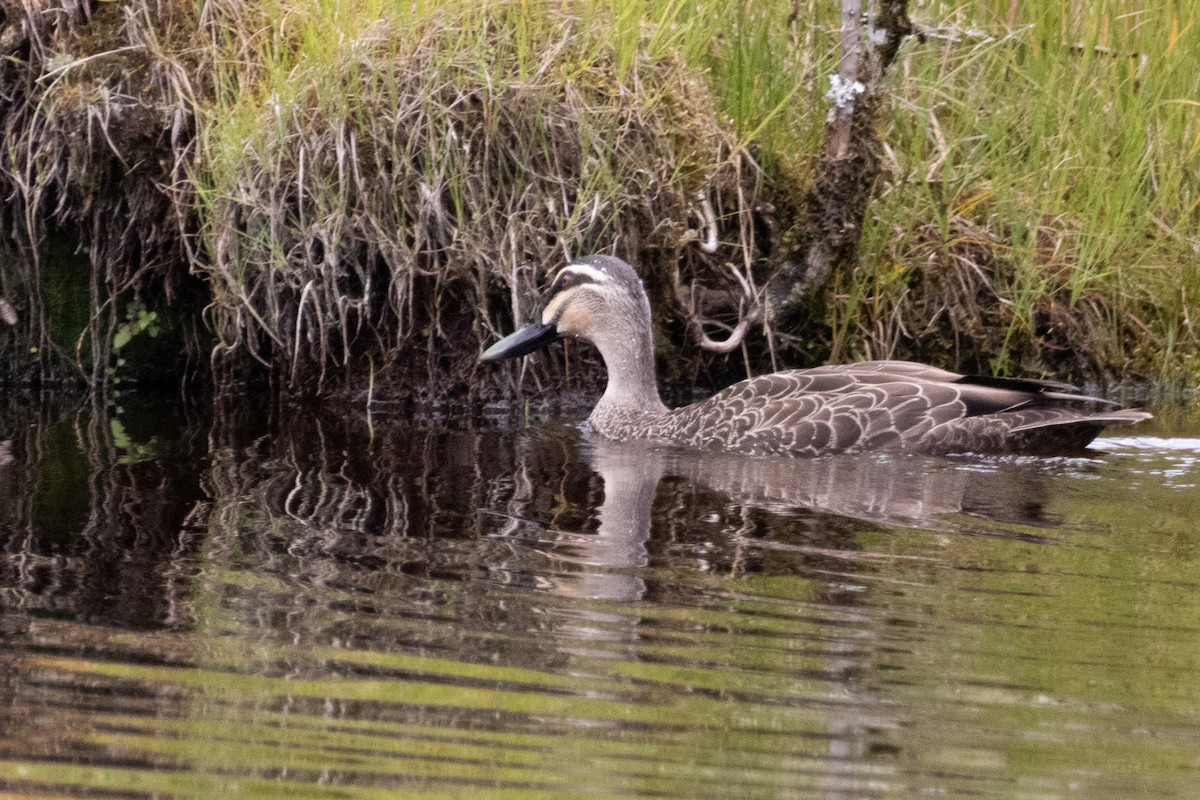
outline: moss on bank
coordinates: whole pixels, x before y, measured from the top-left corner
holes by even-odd
[[[724,263],[744,265],[762,287],[787,251],[819,145],[839,14],[832,1],[701,4],[676,0],[560,3],[331,3],[147,0],[95,4],[79,0],[48,9],[0,3],[0,89],[14,100],[0,115],[0,191],[10,199],[0,217],[0,290],[21,312],[17,330],[0,328],[0,356],[29,374],[80,360],[93,381],[104,381],[120,357],[113,342],[168,307],[181,319],[176,342],[193,364],[224,379],[266,373],[294,393],[361,387],[373,376],[379,391],[414,394],[513,393],[519,373],[475,368],[476,352],[531,311],[540,281],[568,256],[607,249],[639,264],[656,298],[664,364],[678,380],[769,365],[764,336],[733,361],[703,355],[690,341],[670,273],[719,293],[730,283]],[[1117,1],[1048,6],[982,0],[968,5],[929,3],[910,10],[926,37],[902,51],[886,140],[888,173],[868,211],[858,263],[842,264],[799,328],[770,330],[780,361],[801,366],[830,357],[909,357],[977,371],[1196,381],[1200,373],[1200,225],[1200,87],[1189,65],[1200,61],[1200,27],[1193,4],[1127,14]],[[54,230],[77,240],[87,257],[88,321],[77,352],[54,340],[43,255]],[[522,377],[525,388],[595,378],[557,354],[538,360]],[[706,236],[698,193],[715,207],[720,245],[711,255],[695,244]]]

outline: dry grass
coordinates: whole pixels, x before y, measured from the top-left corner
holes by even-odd
[[[6,59],[0,67],[0,83],[7,109],[0,119],[0,183],[8,200],[0,220],[0,235],[8,248],[6,269],[0,270],[0,291],[21,305],[21,335],[0,345],[16,345],[9,364],[35,354],[43,375],[54,375],[65,365],[76,365],[95,385],[103,384],[112,362],[112,343],[125,306],[144,297],[155,303],[171,303],[188,273],[179,269],[182,237],[191,211],[181,186],[191,149],[191,110],[196,102],[188,72],[175,45],[163,43],[187,19],[187,8],[169,0],[153,3],[121,5],[68,2],[50,5],[4,4]],[[73,342],[53,337],[45,293],[59,290],[43,281],[41,262],[48,237],[64,233],[77,242],[83,258],[78,283],[90,287],[89,321]]]
[[[218,65],[218,83],[230,96],[220,95],[201,125],[204,162],[194,176],[205,221],[206,273],[214,294],[212,320],[224,353],[244,349],[265,364],[286,364],[288,383],[323,382],[332,366],[360,368],[363,353],[443,382],[465,380],[482,345],[528,315],[546,270],[574,255],[606,249],[668,265],[682,259],[698,190],[727,207],[737,204],[740,175],[730,157],[735,143],[718,124],[710,92],[694,71],[668,55],[653,56],[653,30],[642,33],[641,47],[626,55],[612,49],[606,27],[554,8],[507,6],[431,10],[418,27],[387,16],[351,15],[333,43],[323,41],[327,18],[305,19],[297,8],[286,19],[297,47],[282,55],[253,50],[257,32],[277,25],[267,11],[231,0],[209,7],[212,28],[246,45],[239,60]],[[247,76],[245,58],[259,59]]]
[[[149,308],[198,277],[210,297],[203,318],[217,340],[209,358],[216,374],[236,378],[256,360],[295,392],[319,393],[378,367],[381,381],[412,381],[446,390],[470,388],[480,347],[529,314],[545,272],[572,256],[605,249],[642,262],[655,284],[655,266],[682,263],[690,276],[710,261],[687,243],[698,238],[697,194],[703,192],[720,213],[733,242],[723,255],[744,261],[755,245],[737,235],[755,197],[756,169],[716,106],[710,84],[680,55],[682,34],[696,31],[676,18],[683,4],[663,3],[650,22],[638,5],[450,2],[402,7],[368,0],[339,4],[258,3],[218,0],[201,5],[159,1],[70,7],[58,16],[16,5],[5,16],[36,25],[27,42],[28,70],[5,66],[4,88],[19,100],[3,122],[9,146],[0,172],[15,197],[3,232],[24,245],[21,269],[0,288],[8,296],[29,295],[25,341],[45,355],[56,349],[39,299],[39,255],[48,234],[60,230],[77,239],[90,264],[91,321],[66,357],[101,385],[115,360],[111,344],[133,309]]]
[[[14,304],[18,327],[0,329],[0,360],[46,373],[72,363],[103,386],[123,356],[113,348],[174,315],[194,360],[226,379],[266,372],[292,392],[318,393],[375,379],[381,393],[513,391],[518,370],[476,372],[478,349],[528,315],[546,273],[571,255],[609,250],[639,263],[656,297],[667,359],[685,377],[702,361],[689,343],[670,281],[679,264],[685,282],[721,289],[721,265],[736,263],[761,287],[788,242],[819,144],[838,16],[834,0],[706,4],[670,0],[561,3],[233,0],[42,4],[0,0],[0,193],[0,295]],[[1194,3],[1137,9],[1120,0],[1052,4],[911,2],[913,17],[930,35],[901,52],[886,144],[889,173],[867,215],[858,263],[841,265],[807,328],[775,331],[781,363],[801,365],[828,358],[904,356],[985,372],[1139,376],[1194,381],[1200,373],[1200,204],[1199,21]],[[82,330],[56,336],[42,259],[51,238],[78,243],[88,306]],[[717,211],[720,243],[716,254],[701,251],[700,191]],[[555,354],[526,369],[524,387],[561,379],[568,364]],[[762,336],[743,347],[736,369],[770,363]]]

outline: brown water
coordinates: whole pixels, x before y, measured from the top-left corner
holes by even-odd
[[[0,409],[0,793],[23,797],[909,798],[1193,798],[1200,786],[1200,418],[1176,415],[1104,440],[1088,459],[861,457],[795,462],[733,458],[594,443],[568,421],[375,413],[270,412],[253,400],[187,410],[174,401],[126,401],[123,408],[52,407],[7,400]]]

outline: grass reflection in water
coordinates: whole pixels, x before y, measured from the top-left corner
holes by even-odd
[[[245,407],[221,415],[127,411],[119,422],[90,410],[6,408],[0,419],[11,462],[0,467],[0,636],[0,788],[51,796],[473,797],[907,797],[923,791],[988,796],[1188,796],[1199,739],[1195,495],[1180,488],[1196,471],[1200,449],[1114,445],[1093,459],[854,459],[777,462],[605,445],[555,423],[520,431],[497,421],[472,427],[437,419],[377,423],[373,452],[358,421],[292,414],[257,422]]]

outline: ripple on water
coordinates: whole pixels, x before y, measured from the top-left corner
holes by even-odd
[[[1130,468],[1130,473],[1164,478],[1163,485],[1173,489],[1186,490],[1200,488],[1200,438],[1115,437],[1110,439],[1097,440],[1096,446],[1110,452],[1114,458],[1135,459],[1146,466]]]
[[[876,457],[790,462],[605,445],[582,438],[576,426],[541,422],[519,430],[493,412],[480,428],[449,420],[302,416],[189,417],[157,404],[139,418],[129,403],[117,437],[111,420],[0,407],[0,591],[0,791],[43,797],[255,797],[699,798],[1124,797],[1191,798],[1200,775],[1200,537],[1195,479],[1200,438],[1110,437],[1085,459]]]

